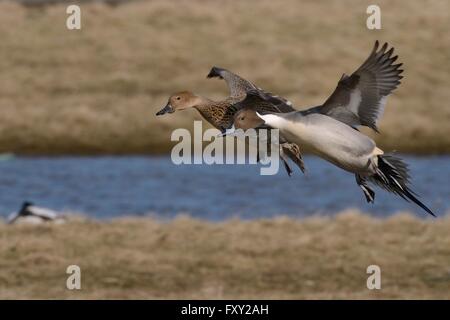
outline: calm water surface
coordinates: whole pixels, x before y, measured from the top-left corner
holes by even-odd
[[[308,172],[306,176],[296,171],[294,176],[289,179],[283,170],[274,176],[260,176],[258,165],[185,165],[175,166],[168,157],[126,157],[3,158],[0,162],[0,216],[4,216],[17,209],[24,200],[32,201],[39,205],[61,210],[80,212],[98,218],[108,218],[122,216],[127,214],[140,215],[154,214],[169,218],[181,213],[186,213],[196,217],[212,220],[219,220],[237,216],[244,218],[271,217],[279,214],[302,217],[314,214],[331,215],[348,208],[356,208],[377,216],[386,216],[399,211],[411,211],[426,217],[420,208],[382,190],[376,188],[376,204],[367,204],[362,193],[355,183],[354,176],[343,171],[316,157],[305,157]],[[426,204],[440,216],[450,210],[450,156],[422,157],[404,156],[405,160],[410,164],[414,187]]]

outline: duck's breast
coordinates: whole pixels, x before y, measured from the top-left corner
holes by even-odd
[[[361,172],[367,170],[368,162],[375,148],[375,144],[373,140],[358,131],[347,125],[327,116],[319,114],[311,114],[288,121],[282,133],[287,139],[297,143],[301,147],[309,147],[311,151],[345,170],[352,172]]]

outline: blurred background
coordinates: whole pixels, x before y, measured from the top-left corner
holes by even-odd
[[[218,65],[232,70],[262,87],[288,98],[299,108],[323,103],[333,90],[342,74],[354,71],[369,54],[376,39],[393,45],[405,69],[402,84],[390,99],[380,126],[382,134],[375,137],[383,148],[414,153],[433,154],[450,152],[450,109],[446,104],[450,100],[449,81],[449,1],[378,1],[382,14],[382,30],[367,30],[366,25],[366,9],[371,1],[202,1],[134,1],[112,6],[100,1],[80,2],[82,14],[82,30],[69,31],[65,26],[67,1],[51,1],[65,4],[41,6],[24,6],[19,3],[41,3],[46,1],[23,0],[18,2],[2,1],[0,25],[2,32],[0,105],[2,112],[0,123],[0,151],[27,154],[154,154],[170,151],[169,135],[173,128],[192,126],[192,118],[200,119],[194,110],[163,117],[154,117],[155,112],[165,104],[170,94],[182,90],[190,90],[208,97],[220,99],[228,94],[225,84],[219,81],[205,79],[212,65]]]
[[[79,211],[99,217],[114,216],[125,213],[142,215],[149,212],[172,216],[182,212],[215,218],[225,218],[231,215],[252,216],[269,216],[281,213],[296,215],[337,212],[348,207],[355,207],[381,215],[415,208],[380,190],[375,206],[367,205],[351,176],[320,160],[308,157],[306,163],[310,170],[306,178],[298,172],[289,180],[281,169],[277,178],[260,177],[254,167],[225,166],[177,167],[167,158],[171,148],[170,135],[175,128],[193,129],[193,119],[201,119],[194,109],[158,117],[154,115],[174,92],[188,90],[213,99],[221,99],[229,95],[224,81],[205,79],[212,65],[228,68],[264,88],[290,99],[298,109],[320,104],[331,94],[342,74],[353,72],[369,54],[376,39],[394,46],[405,69],[403,82],[390,98],[380,125],[381,134],[370,134],[384,150],[408,154],[418,191],[434,210],[444,212],[449,208],[450,187],[444,182],[449,180],[450,121],[450,76],[449,1],[394,2],[380,1],[382,30],[367,30],[366,25],[368,1],[185,1],[81,1],[81,30],[67,30],[66,25],[68,1],[23,0],[0,2],[0,27],[2,34],[0,57],[0,151],[3,155],[0,164],[0,214],[5,215],[26,198],[59,209]],[[272,202],[266,203],[244,197],[249,192],[261,200],[272,194]],[[81,156],[122,156],[118,158],[77,158]],[[228,196],[224,199],[218,198],[225,190]],[[12,155],[28,157],[13,160]],[[244,176],[248,184],[240,183]]]
[[[115,0],[107,1],[13,0],[0,3],[0,218],[18,209],[24,200],[67,213],[78,213],[103,222],[75,222],[69,227],[20,227],[15,229],[0,223],[0,288],[0,297],[75,297],[62,287],[65,265],[80,262],[87,271],[87,290],[76,297],[211,298],[306,298],[448,297],[450,246],[448,217],[431,224],[422,210],[378,188],[374,205],[368,205],[352,176],[322,160],[306,155],[307,176],[296,170],[290,179],[282,169],[276,176],[259,176],[259,166],[205,165],[174,165],[170,158],[170,133],[177,128],[193,129],[193,120],[202,118],[193,109],[159,117],[155,116],[173,92],[188,90],[219,101],[229,94],[224,81],[205,79],[212,65],[230,69],[261,87],[291,100],[298,109],[323,103],[333,90],[343,73],[351,74],[366,59],[377,39],[393,46],[405,68],[403,83],[389,98],[378,135],[367,131],[385,151],[398,151],[410,165],[414,188],[430,208],[443,218],[450,209],[450,40],[450,2],[446,0],[422,1],[376,1],[381,9],[382,30],[366,29],[366,9],[374,1],[294,1],[145,0],[137,1]],[[365,288],[366,265],[380,262],[392,277],[383,282],[389,288],[378,296]],[[67,5],[75,3],[81,6],[81,30],[66,29]],[[172,221],[163,225],[151,219],[132,220],[142,216]],[[397,213],[406,211],[418,220]],[[184,213],[192,218],[175,218]],[[313,220],[297,221],[299,217]]]

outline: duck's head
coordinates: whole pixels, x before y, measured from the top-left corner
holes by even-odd
[[[182,91],[171,95],[165,107],[155,114],[158,116],[168,113],[172,113],[178,110],[181,110],[191,108],[195,106],[199,103],[199,97],[191,92],[187,91]]]
[[[227,136],[225,135],[235,136],[249,129],[257,128],[264,124],[264,122],[261,118],[257,116],[257,114],[254,110],[248,109],[242,109],[235,113],[233,120],[233,123],[231,127],[227,129],[221,134],[218,136]]]
[[[21,216],[22,215],[27,215],[29,214],[28,209],[29,207],[35,205],[32,202],[26,201],[24,202],[23,202],[22,206],[19,212]]]
[[[256,128],[264,124],[264,121],[257,115],[256,111],[249,109],[242,109],[235,114],[234,119],[234,127],[237,129],[247,130],[251,128]]]
[[[22,209],[25,209],[29,207],[34,205],[33,203],[28,201],[24,201],[22,204]]]

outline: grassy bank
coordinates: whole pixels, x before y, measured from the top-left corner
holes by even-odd
[[[9,226],[0,222],[0,298],[65,298],[69,299],[88,298],[201,298],[212,299],[235,298],[325,299],[344,298],[352,299],[407,298],[450,298],[450,217],[424,221],[404,213],[385,220],[375,219],[361,213],[347,212],[332,218],[311,218],[300,220],[280,217],[275,219],[246,221],[233,220],[217,223],[212,223],[181,217],[169,222],[163,222],[148,218],[129,218],[104,222],[78,220],[62,225],[47,225],[35,226],[25,225]],[[65,289],[67,265],[78,264],[81,269],[82,291],[72,291]],[[382,290],[369,291],[366,287],[366,267],[373,264],[381,266]]]
[[[82,31],[68,31],[65,26],[65,4],[38,8],[27,8],[14,3],[0,2],[0,29],[2,33],[2,49],[0,53],[0,152],[61,154],[66,153],[154,153],[168,151],[170,132],[177,127],[192,128],[192,120],[200,117],[192,110],[157,119],[154,115],[172,92],[188,89],[213,98],[222,98],[227,92],[223,82],[204,79],[211,66],[218,65],[232,69],[267,89],[287,97],[300,107],[322,103],[332,91],[343,72],[350,73],[366,58],[375,40],[388,41],[395,47],[405,67],[405,78],[399,89],[389,101],[377,140],[385,149],[421,153],[450,152],[450,109],[446,103],[450,101],[449,78],[450,42],[446,41],[449,25],[449,2],[445,0],[420,2],[402,1],[378,1],[382,11],[382,30],[370,31],[365,28],[366,9],[370,2],[362,1],[231,1],[170,1],[157,0],[136,2],[116,7],[98,4],[82,3]]]

